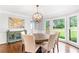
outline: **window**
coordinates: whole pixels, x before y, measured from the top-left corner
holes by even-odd
[[[57,20],[53,20],[53,30],[56,31],[60,32],[60,36],[58,36],[62,39],[65,39],[65,23],[64,19],[55,19]]]
[[[50,22],[51,21],[46,21],[46,32],[49,33],[50,29],[49,30]]]
[[[69,39],[70,41],[77,42],[77,16],[74,16],[70,17],[70,24],[69,35]]]

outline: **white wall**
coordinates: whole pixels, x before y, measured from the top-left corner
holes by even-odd
[[[5,11],[1,11],[0,9],[0,44],[8,42],[7,41],[7,37],[6,33],[8,29],[8,17],[15,16],[19,17],[25,20],[25,29],[27,30],[27,34],[31,33],[30,32],[30,24],[29,26],[30,22],[30,18],[27,17],[23,15],[18,14]]]
[[[34,31],[37,32],[44,32],[44,20],[40,21],[42,22],[36,23],[35,22],[35,27]]]

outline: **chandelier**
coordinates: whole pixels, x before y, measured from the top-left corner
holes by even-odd
[[[34,13],[32,17],[32,18],[34,21],[39,23],[43,18],[42,14],[38,12],[38,10],[39,5],[36,5],[37,11],[37,12]]]

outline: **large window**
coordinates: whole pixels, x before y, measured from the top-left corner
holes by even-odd
[[[63,19],[55,19],[57,20],[53,20],[53,27],[54,31],[56,31],[60,32],[60,36],[58,36],[62,39],[65,39],[65,20]]]
[[[50,21],[46,21],[46,32],[49,33],[50,31],[49,26],[50,28]]]
[[[65,19],[63,18],[58,18],[60,19],[55,19],[51,21],[53,22],[49,21],[46,21],[46,31],[49,32],[50,31],[51,33],[51,29],[52,27],[53,31],[57,31],[60,32],[60,36],[58,37],[62,40],[65,40],[65,29],[66,31],[65,26]],[[77,42],[77,16],[71,16],[73,17],[69,17],[69,24],[67,24],[69,27],[69,40],[73,42]],[[53,25],[50,24],[51,22],[52,24]],[[51,27],[51,28],[50,29],[50,27]]]
[[[77,17],[76,16],[72,16],[71,18],[70,16],[70,23],[69,36],[69,40],[75,42],[77,42]]]

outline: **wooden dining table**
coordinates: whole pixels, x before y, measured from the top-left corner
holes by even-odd
[[[49,37],[50,35],[45,34],[44,37],[40,37],[37,39],[35,39],[35,43],[38,45],[40,45],[44,42],[48,42]],[[42,53],[42,48],[41,45],[37,52]]]
[[[46,41],[48,41],[48,39],[45,39],[41,40],[35,40],[35,43],[38,44],[42,43]]]
[[[44,42],[48,41],[50,35],[49,34],[45,34],[45,37],[39,39],[35,39],[35,43],[39,44]]]

